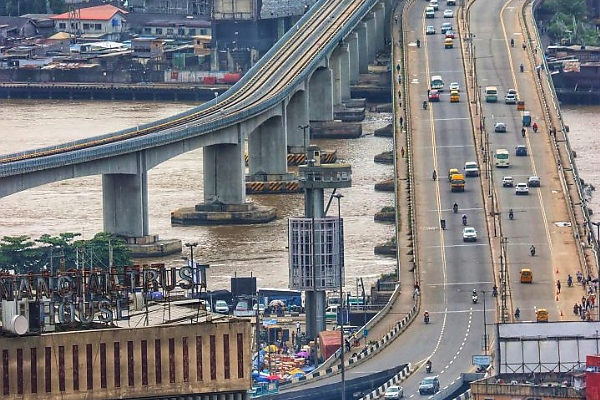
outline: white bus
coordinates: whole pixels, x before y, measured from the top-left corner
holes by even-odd
[[[510,165],[510,159],[508,150],[504,149],[497,149],[494,156],[495,158],[495,166],[499,168],[508,168]]]
[[[434,89],[439,91],[443,91],[444,87],[444,83],[442,77],[439,75],[432,75],[430,81],[430,89]]]

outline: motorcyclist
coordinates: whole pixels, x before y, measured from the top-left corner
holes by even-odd
[[[422,106],[424,110],[427,110],[427,101],[423,101]]]
[[[515,310],[514,315],[516,319],[519,319],[520,317],[520,311],[518,307]]]
[[[473,303],[477,303],[478,299],[478,295],[476,289],[473,289],[472,295],[472,299]]]
[[[453,212],[456,213],[458,212],[458,204],[455,202],[453,206]]]
[[[419,39],[417,39],[416,42],[417,48],[420,48],[421,43]]]
[[[521,63],[519,69],[520,67],[520,71],[521,73],[524,72],[524,65],[525,64]]]
[[[437,173],[435,169],[434,169],[432,174],[432,178],[435,182],[437,179]]]
[[[535,256],[536,252],[536,249],[534,245],[532,244],[530,247],[530,252],[531,256]]]
[[[498,289],[496,285],[494,285],[492,289],[492,295],[493,297],[497,297],[498,293]]]
[[[428,360],[426,363],[426,369],[427,373],[430,373],[432,369],[432,364],[431,360]]]
[[[430,317],[428,311],[425,311],[424,314],[424,321],[427,325],[429,323]]]
[[[512,220],[514,219],[514,214],[513,209],[510,209],[509,212],[509,219]]]
[[[467,224],[467,216],[468,215],[464,214],[462,216],[462,222],[465,227]]]
[[[532,126],[532,128],[535,134],[536,132],[537,134],[538,127],[537,123],[534,122]]]
[[[568,287],[571,287],[573,284],[573,280],[571,275],[569,274],[568,273],[567,282]]]
[[[514,47],[514,39],[511,38],[510,43],[511,47]]]

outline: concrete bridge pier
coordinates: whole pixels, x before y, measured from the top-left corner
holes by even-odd
[[[359,74],[364,74],[368,73],[369,57],[369,45],[367,25],[366,22],[362,22],[357,25],[356,31],[358,35],[358,58]]]
[[[386,38],[385,33],[386,27],[390,23],[386,23],[385,16],[385,5],[382,3],[380,1],[374,9],[374,17],[376,33],[377,33],[375,38],[376,42],[376,48],[375,46],[376,53],[385,49],[385,44]]]
[[[345,39],[348,41],[349,61],[349,76],[350,84],[355,84],[359,82],[360,71],[359,68],[359,46],[358,39],[359,37],[358,32],[353,32]]]
[[[139,174],[102,174],[103,198],[103,220],[104,230],[124,238],[134,257],[151,257],[167,255],[181,252],[182,247],[180,239],[160,240],[158,235],[149,234],[148,213],[147,171]]]
[[[329,67],[329,64],[319,68],[313,73],[309,83],[309,109],[310,121],[329,121],[333,120],[333,82],[332,71]]]
[[[365,19],[368,45],[367,50],[367,54],[368,60],[375,60],[377,53],[377,26],[375,18],[375,12],[370,12]]]
[[[331,56],[330,63],[333,74],[333,90],[334,114],[334,119],[346,122],[359,122],[365,119],[365,99],[360,99],[352,100],[351,96],[350,75],[350,58],[349,43],[345,42],[341,42]]]
[[[287,101],[286,110],[286,121],[287,145],[289,153],[302,154],[306,153],[306,148],[310,143],[309,105],[308,96],[306,89],[306,85],[302,85]]]
[[[236,128],[240,139],[238,143],[224,143],[205,146],[203,159],[204,173],[204,202],[192,208],[184,208],[176,210],[171,213],[171,223],[178,225],[213,225],[236,224],[255,224],[268,222],[276,218],[276,208],[260,206],[246,202],[244,175],[244,141],[239,124]]]

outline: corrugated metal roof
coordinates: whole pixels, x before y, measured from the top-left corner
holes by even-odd
[[[124,15],[128,13],[127,11],[118,8],[108,4],[104,5],[95,7],[83,8],[79,10],[79,20],[90,20],[107,21],[111,19],[115,14],[120,13]],[[69,19],[69,13],[64,13],[54,16],[50,18],[54,20]]]

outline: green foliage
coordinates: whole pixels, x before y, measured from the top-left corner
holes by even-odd
[[[594,26],[589,25],[587,19],[588,12],[585,0],[571,0],[567,1],[559,0],[545,0],[538,9],[538,13],[547,28],[547,33],[550,37],[553,43],[560,43],[564,40],[570,40],[571,44],[588,45],[596,45],[600,44],[600,38]]]
[[[395,210],[395,208],[391,206],[386,206],[382,208],[380,212],[387,213],[396,211]]]
[[[91,240],[74,240],[82,234],[76,233],[62,233],[57,236],[52,236],[45,234],[33,241],[27,236],[10,237],[6,236],[0,239],[0,271],[12,270],[20,274],[32,272],[37,273],[44,269],[67,269],[76,268],[78,265],[97,268],[107,268],[109,264],[109,247],[112,246],[113,256],[113,265],[120,267],[131,265],[130,252],[122,239],[116,238],[109,233],[97,233]]]

